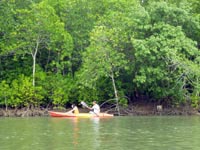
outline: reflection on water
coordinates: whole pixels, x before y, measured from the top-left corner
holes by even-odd
[[[0,150],[76,150],[146,150],[182,150],[184,149],[199,150],[200,145],[199,141],[200,125],[200,117],[115,117],[110,119],[100,118],[0,118]]]
[[[92,118],[90,119],[92,123],[93,129],[93,135],[94,139],[93,137],[94,141],[94,148],[92,149],[96,149],[95,150],[99,148],[100,146],[99,135],[100,137],[99,132],[99,124],[100,118],[96,117],[94,118]]]
[[[100,147],[99,136],[99,124],[100,118],[94,117],[96,118],[66,118],[71,121],[72,125],[73,132],[72,133],[72,146],[76,149],[80,148],[84,141],[87,142],[84,144],[92,143],[91,148],[96,149],[99,147]],[[80,123],[82,122],[87,122],[87,127],[86,126],[82,126],[83,124],[81,125]],[[87,133],[84,132],[82,132],[86,130],[87,128]],[[85,141],[86,140],[88,141]]]
[[[78,122],[78,118],[72,118],[71,121],[72,119],[73,127],[73,144],[75,148],[78,144],[79,131]]]

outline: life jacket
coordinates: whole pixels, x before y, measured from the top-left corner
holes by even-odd
[[[79,111],[77,107],[75,106],[74,110],[74,114],[79,114]]]

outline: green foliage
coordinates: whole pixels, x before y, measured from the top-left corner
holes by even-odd
[[[2,81],[0,85],[1,89],[2,89],[0,94],[1,98],[1,104],[3,104],[12,107],[17,107],[24,106],[29,107],[30,105],[34,106],[38,106],[41,102],[44,97],[43,96],[41,92],[42,90],[42,88],[38,86],[34,87],[33,87],[31,82],[31,78],[21,75],[19,78],[12,81],[11,85],[7,84],[6,81]]]
[[[89,103],[94,100],[96,100],[101,103],[118,95],[120,104],[125,104],[128,102],[122,97],[127,96],[134,97],[135,93],[142,95],[144,94],[152,99],[172,103],[176,105],[190,101],[195,108],[199,105],[200,87],[200,53],[199,49],[200,41],[200,18],[199,9],[200,2],[193,0],[182,0],[178,1],[168,0],[145,0],[141,1],[135,0],[131,1],[119,0],[105,0],[101,1],[97,0],[78,0],[74,1],[70,0],[26,0],[22,1],[10,0],[0,0],[0,7],[0,85],[1,89],[0,96],[0,104],[7,107],[34,106],[40,105],[44,106],[54,105],[58,107],[64,106],[69,103],[78,102],[83,100]]]
[[[54,9],[50,6],[44,1],[39,3],[31,5],[31,9],[17,9],[18,16],[17,18],[20,23],[20,24],[16,29],[16,38],[18,39],[17,43],[18,47],[16,52],[19,54],[29,54],[32,56],[33,66],[33,85],[35,85],[35,65],[38,53],[38,52],[42,52],[46,50],[51,50],[57,56],[56,60],[52,61],[52,63],[56,68],[56,72],[60,72],[64,69],[65,65],[66,67],[70,67],[69,63],[66,62],[70,60],[69,59],[71,54],[72,45],[72,41],[71,37],[64,29],[64,23],[60,22],[59,18],[55,13]]]
[[[119,100],[119,104],[125,107],[129,106],[128,105],[128,102],[126,98],[120,98]]]
[[[112,37],[113,33],[113,29],[109,29],[104,26],[100,26],[95,28],[95,29],[91,34],[91,42],[90,46],[84,54],[83,57],[83,67],[81,71],[81,75],[80,77],[84,86],[95,87],[96,82],[102,77],[112,78],[114,76],[113,75],[117,77],[120,72],[120,69],[124,69],[126,66],[126,62],[124,54],[117,51],[113,45],[115,45],[115,41]]]
[[[149,11],[149,15],[151,18],[143,31],[147,36],[141,38],[142,36],[138,34],[132,38],[133,46],[135,49],[135,62],[137,67],[135,71],[136,72],[135,77],[133,81],[141,91],[149,91],[150,95],[154,98],[158,99],[162,99],[166,97],[172,97],[180,102],[185,101],[188,91],[186,87],[188,86],[188,82],[192,81],[195,79],[182,78],[185,73],[188,77],[192,74],[196,74],[196,77],[199,76],[199,68],[197,64],[193,61],[198,58],[200,53],[197,47],[196,42],[187,37],[191,37],[191,33],[196,33],[196,31],[193,32],[192,30],[187,28],[186,24],[190,24],[191,20],[189,14],[190,9],[177,8],[176,6],[170,5],[164,2],[159,3],[152,3],[147,7],[147,11]],[[198,29],[198,25],[196,25],[196,22],[192,24],[195,25],[195,29]],[[192,89],[190,89],[190,93],[194,87],[192,84]],[[197,68],[194,70],[191,68]]]
[[[37,87],[39,86],[33,87],[32,85],[31,78],[27,77],[23,76],[20,76],[18,80],[13,80],[11,87],[12,87],[13,91],[13,93],[12,94],[15,99],[13,99],[13,103],[12,105],[16,107],[17,106],[25,106],[29,107],[31,105],[38,106],[41,102],[42,98],[43,100],[43,95],[40,94],[42,87]]]
[[[0,75],[0,79],[3,80],[7,80],[8,84],[10,84],[16,77],[22,75],[20,74],[24,74],[26,76],[30,76],[32,73],[32,69],[30,57],[26,56],[27,57],[23,56],[23,57],[17,55],[17,56],[8,55],[8,56],[5,55],[0,57],[0,71],[1,69]]]
[[[11,96],[11,89],[9,85],[9,83],[8,85],[4,79],[0,84],[0,90],[1,88],[0,93],[0,104],[6,106],[6,107],[11,104],[11,100],[10,102]]]
[[[143,88],[143,90],[147,90],[153,93],[154,96],[158,96],[158,98],[165,97],[169,95],[171,90],[170,89],[176,85],[176,81],[178,77],[174,75],[175,73],[178,75],[184,72],[188,72],[185,62],[192,63],[190,60],[193,56],[193,58],[199,53],[195,46],[195,42],[186,37],[185,36],[180,27],[174,27],[169,25],[161,24],[154,24],[154,27],[150,29],[152,33],[151,36],[143,40],[139,40],[133,39],[133,43],[135,50],[136,63],[139,64],[141,68],[138,70],[134,80],[137,86]],[[172,93],[175,94],[177,93]]]
[[[77,101],[79,102],[84,101],[84,102],[92,104],[92,100],[93,102],[94,100],[98,102],[99,102],[101,97],[100,98],[99,91],[94,88],[85,87],[81,85],[81,86],[78,87],[76,91],[78,95],[77,97]]]
[[[164,22],[165,24],[169,24],[173,26],[181,26],[183,31],[187,36],[193,40],[197,41],[199,43],[200,30],[200,26],[199,24],[200,20],[199,14],[197,15],[194,14],[191,4],[193,4],[183,0],[179,3],[175,5],[169,3],[163,2],[152,2],[147,8],[148,11],[150,16],[151,16],[151,23]]]
[[[70,93],[71,91],[74,87],[74,82],[70,76],[63,76],[59,74],[55,74],[57,75],[51,75],[45,76],[45,77],[40,83],[44,89],[44,91],[47,91],[46,95],[50,100],[49,102],[54,104],[57,105],[63,106],[67,103],[73,101],[70,98]]]
[[[191,96],[191,103],[192,107],[197,108],[199,107],[199,103],[200,101],[199,96]]]

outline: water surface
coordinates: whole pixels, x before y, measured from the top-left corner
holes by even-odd
[[[175,116],[171,117],[164,116],[166,117],[150,116],[152,117],[116,117],[108,119],[90,118],[52,118],[48,117],[34,118],[0,118],[0,150],[72,150],[182,150],[186,149],[193,150],[200,150],[200,119],[198,116],[194,117],[179,117]]]

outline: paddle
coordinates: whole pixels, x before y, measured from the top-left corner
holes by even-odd
[[[81,101],[81,103],[82,105],[90,110],[93,109],[87,105],[84,101]],[[98,114],[93,111],[92,111],[96,116],[100,116]]]
[[[81,104],[85,107],[89,109],[91,108],[83,101],[81,101]]]

